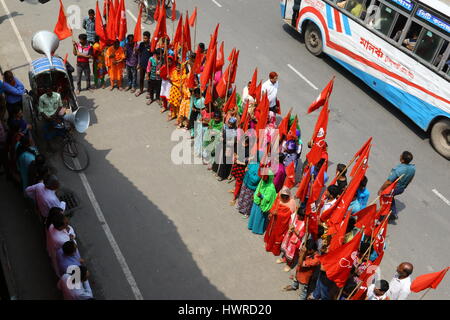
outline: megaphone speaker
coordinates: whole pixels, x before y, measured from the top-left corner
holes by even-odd
[[[64,115],[64,120],[73,124],[73,125],[77,131],[77,132],[82,133],[86,131],[89,126],[90,122],[90,114],[88,109],[84,107],[79,107],[75,112],[68,114]]]

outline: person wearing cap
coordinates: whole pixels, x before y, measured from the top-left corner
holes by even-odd
[[[269,220],[267,229],[265,233],[264,240],[266,244],[266,251],[271,252],[276,256],[280,255],[281,251],[281,244],[285,235],[289,228],[289,223],[293,214],[295,214],[297,208],[295,200],[291,195],[290,189],[287,187],[283,187],[279,193],[269,213],[268,220]]]
[[[389,289],[389,283],[385,280],[381,280],[377,281],[368,287],[367,292],[366,300],[390,300],[387,294],[387,293]]]
[[[257,234],[264,234],[265,230],[266,230],[269,212],[273,205],[275,201],[277,195],[275,187],[273,183],[274,173],[269,169],[267,173],[262,175],[262,177],[254,194],[253,200],[253,204],[250,215],[248,223],[248,229]]]
[[[278,83],[278,74],[275,72],[270,72],[268,80],[264,82],[261,88],[261,94],[266,93],[267,93],[267,97],[269,101],[269,105],[270,111],[276,112],[277,107],[277,103]]]

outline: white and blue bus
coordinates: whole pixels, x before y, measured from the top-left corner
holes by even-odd
[[[359,78],[398,108],[424,130],[430,134],[431,145],[445,158],[450,159],[450,20],[450,0],[280,0],[282,18],[304,36],[306,48],[314,55],[327,54]]]

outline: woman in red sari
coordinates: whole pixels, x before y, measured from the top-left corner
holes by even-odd
[[[286,263],[287,265],[283,270],[287,272],[291,270],[295,265],[297,261],[298,256],[298,252],[302,242],[302,239],[306,231],[305,228],[305,215],[303,211],[299,208],[297,212],[291,219],[289,229],[286,233],[282,242],[281,247],[282,254],[282,258],[278,259],[276,263]]]
[[[281,251],[281,245],[285,235],[289,228],[289,224],[291,219],[292,214],[296,213],[296,203],[294,199],[290,197],[290,191],[288,187],[283,187],[280,192],[271,210],[270,210],[268,227],[267,227],[265,235],[264,240],[266,244],[266,251],[271,252],[276,256],[280,255]]]

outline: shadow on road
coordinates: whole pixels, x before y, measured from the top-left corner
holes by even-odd
[[[4,16],[0,16],[0,24],[1,24],[9,18],[8,15],[2,15]],[[10,13],[13,18],[17,16],[22,16],[23,14],[16,12],[18,11],[14,11]]]

